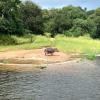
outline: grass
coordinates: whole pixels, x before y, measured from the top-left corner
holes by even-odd
[[[57,47],[64,52],[71,53],[69,52],[82,54],[86,55],[84,56],[90,59],[94,59],[96,55],[100,53],[100,40],[94,40],[88,37],[83,37],[75,38],[71,37],[65,38],[67,37],[62,37],[58,36],[57,38],[56,36],[56,47]]]
[[[36,36],[33,42],[30,42],[30,39],[26,37],[19,37],[21,38],[16,37],[14,38],[17,38],[18,44],[16,45],[0,46],[0,51],[13,50],[17,50],[24,49],[26,50],[30,49],[41,48],[47,46],[54,46],[58,48],[60,50],[66,53],[75,53],[84,54],[85,56],[86,57],[90,59],[94,59],[96,57],[94,56],[100,53],[100,40],[94,40],[89,37],[80,37],[76,38],[72,37],[67,37],[59,35],[57,36],[56,36],[54,40],[51,40],[51,39],[44,36]]]
[[[3,45],[5,46],[1,45],[0,46],[0,51],[4,51],[13,50],[27,50],[32,49],[41,48],[46,46],[50,46],[51,45],[51,41],[50,43],[49,38],[47,38],[44,36],[36,36],[34,40],[32,41],[34,42],[30,42],[30,38],[28,37],[15,37],[17,36],[13,37],[17,40],[17,44],[15,45]]]

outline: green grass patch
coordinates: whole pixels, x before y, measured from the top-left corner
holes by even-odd
[[[26,37],[22,36],[24,37],[11,36],[16,40],[16,44],[12,44],[12,43],[8,45],[3,45],[3,42],[0,46],[0,51],[14,50],[20,50],[21,49],[26,50],[40,48],[48,46],[51,46],[52,43],[50,42],[50,38],[48,38],[44,36],[35,36],[35,37],[34,39],[34,34],[32,38],[33,38],[32,42],[30,37],[28,37],[24,36]]]
[[[100,53],[100,40],[94,40],[89,37],[82,37],[76,38],[72,37],[68,37],[62,36],[64,37],[58,36],[57,36],[55,40],[56,45],[54,45],[62,51],[68,53],[78,53],[84,55],[86,55],[84,56],[89,59],[93,59],[97,56],[96,55]]]

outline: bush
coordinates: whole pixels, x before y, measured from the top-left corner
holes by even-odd
[[[32,34],[32,31],[28,30],[29,29],[24,29],[24,35],[28,34]]]
[[[29,40],[30,43],[34,42],[36,39],[36,35],[32,34],[25,34],[23,37]]]
[[[48,38],[51,37],[51,33],[46,32],[46,33],[43,34]]]
[[[30,34],[26,34],[22,36],[17,36],[15,35],[11,36],[17,40],[17,44],[21,44],[30,43],[34,42],[36,39],[36,35]]]
[[[67,36],[78,37],[82,35],[82,29],[80,27],[74,28],[74,27],[68,31],[66,31],[63,33]]]
[[[0,45],[12,45],[17,44],[17,40],[13,37],[10,35],[0,35]]]

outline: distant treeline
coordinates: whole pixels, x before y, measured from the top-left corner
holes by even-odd
[[[92,37],[95,38],[100,38],[100,8],[93,10],[87,11],[87,9],[86,8],[82,9],[81,7],[67,6],[62,8],[56,9],[49,9],[51,10],[46,9],[42,9],[37,5],[34,3],[30,1],[22,2],[19,0],[0,0],[0,35],[3,34],[19,35],[30,34],[45,34],[43,33],[49,34],[52,36],[54,36],[58,34],[63,34],[67,36],[82,36],[88,34]]]

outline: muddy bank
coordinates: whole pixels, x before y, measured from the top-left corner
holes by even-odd
[[[62,52],[53,53],[55,54],[52,56],[45,56],[44,51],[44,49],[36,49],[34,50],[20,50],[12,51],[0,52],[0,62],[6,64],[6,63],[13,64],[40,64],[49,63],[62,62],[73,59],[77,57],[79,57],[79,55],[77,54],[66,54]]]
[[[19,72],[28,71],[32,71],[36,68],[38,68],[42,69],[46,67],[47,65],[48,64],[61,63],[75,59],[79,57],[79,56],[71,54],[66,54],[62,52],[53,53],[55,54],[52,56],[45,56],[44,51],[44,49],[37,49],[35,50],[20,50],[12,51],[0,52],[0,71],[14,71]]]

